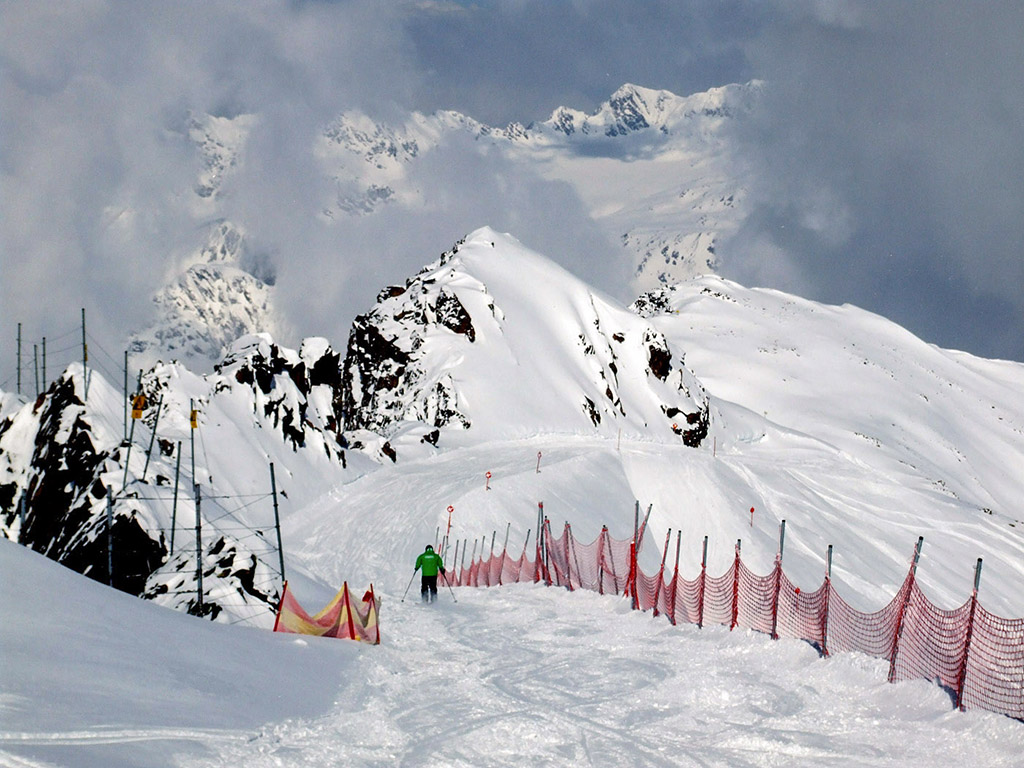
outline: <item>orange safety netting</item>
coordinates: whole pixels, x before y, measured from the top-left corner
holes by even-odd
[[[637,553],[643,538],[619,540],[610,537],[606,527],[590,544],[576,541],[568,524],[556,539],[546,521],[532,560],[525,549],[517,559],[504,552],[473,559],[469,567],[453,569],[451,586],[492,586],[516,582],[533,582],[631,597],[634,608],[664,615],[672,622],[738,627],[810,642],[824,655],[853,650],[890,662],[889,682],[914,679],[933,680],[948,690],[959,709],[980,708],[1024,720],[1024,619],[998,618],[978,604],[976,592],[961,607],[951,610],[938,609],[923,593],[915,582],[916,562],[891,602],[876,612],[855,610],[837,593],[828,576],[817,590],[805,591],[795,586],[783,572],[780,557],[769,575],[756,575],[742,562],[738,545],[734,562],[724,574],[712,578],[703,567],[696,579],[683,579],[678,572],[679,542],[676,547],[676,562],[671,574],[666,574],[667,540],[659,571],[652,576],[637,567]]]
[[[274,630],[280,632],[292,633],[358,640],[375,644],[380,644],[380,633],[378,620],[379,600],[375,597],[372,584],[360,601],[353,600],[346,582],[332,600],[316,615],[310,616],[295,599],[285,582]]]

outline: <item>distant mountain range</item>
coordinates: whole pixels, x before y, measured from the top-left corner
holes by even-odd
[[[466,154],[497,153],[508,163],[572,188],[606,242],[618,245],[635,294],[700,274],[714,273],[718,264],[716,244],[743,223],[746,181],[733,153],[732,131],[756,106],[760,83],[722,87],[687,97],[625,84],[592,114],[560,106],[547,120],[495,128],[456,112],[414,113],[397,124],[378,123],[364,113],[348,110],[327,125],[308,152],[333,193],[321,202],[320,218],[342,229],[346,218],[382,215],[397,209],[427,212],[444,208],[446,195],[425,185],[421,168],[439,150]],[[246,236],[247,222],[228,218],[223,202],[224,183],[244,160],[248,136],[261,117],[245,114],[231,118],[192,114],[186,132],[200,159],[201,171],[187,194],[197,226],[195,241],[171,278],[155,295],[153,324],[132,334],[130,350],[142,363],[179,359],[208,370],[243,333],[267,332],[277,336],[284,334],[284,320],[274,303],[275,268],[255,253]]]

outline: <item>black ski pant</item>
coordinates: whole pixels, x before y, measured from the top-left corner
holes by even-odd
[[[437,574],[432,575],[430,576],[423,574],[421,581],[421,595],[424,600],[428,600],[428,592],[431,600],[436,599],[437,593]]]

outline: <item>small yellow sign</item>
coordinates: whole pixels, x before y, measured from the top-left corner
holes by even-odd
[[[196,429],[198,425],[197,420],[198,410],[193,408],[190,412],[190,424],[192,429]]]
[[[132,408],[132,419],[140,419],[142,416],[142,412],[146,405],[146,397],[142,393],[133,397]]]

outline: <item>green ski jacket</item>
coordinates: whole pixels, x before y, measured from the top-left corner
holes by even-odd
[[[429,550],[424,552],[416,559],[415,570],[422,568],[423,575],[428,576],[436,576],[440,570],[443,570],[443,560],[434,550]]]

